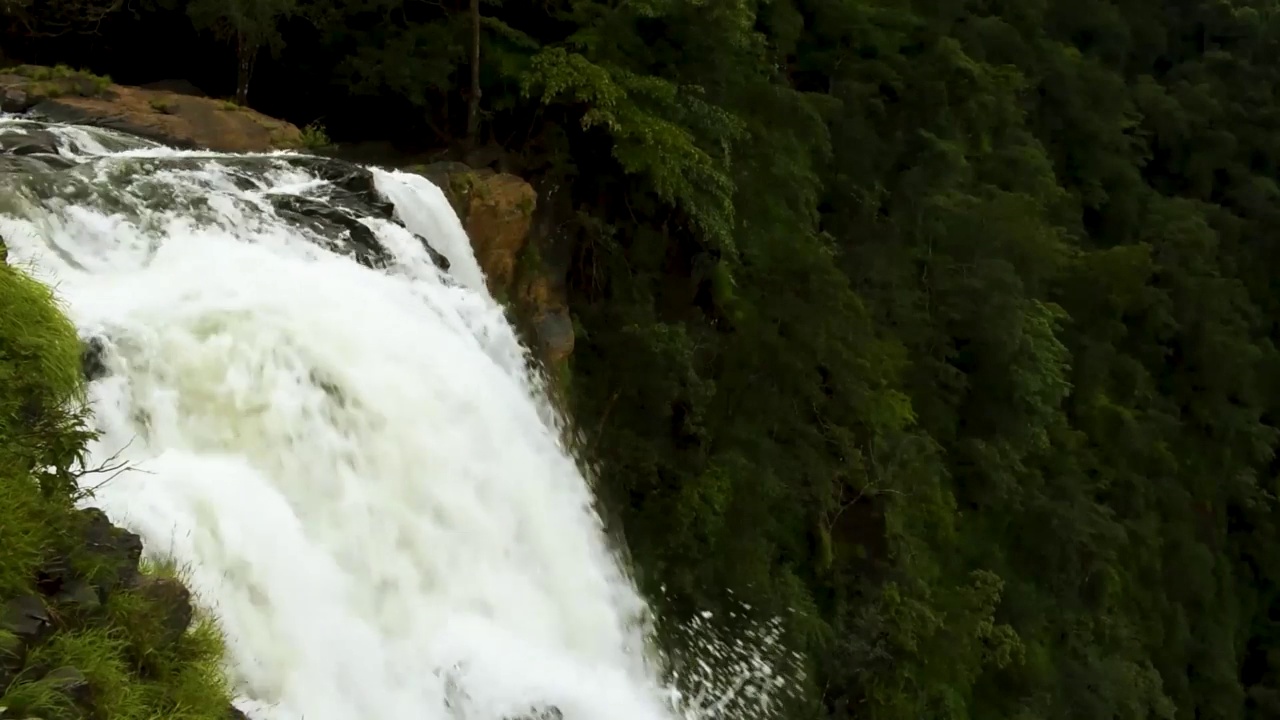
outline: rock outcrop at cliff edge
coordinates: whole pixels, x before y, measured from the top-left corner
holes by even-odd
[[[199,148],[230,152],[258,152],[299,147],[303,144],[301,131],[294,125],[224,101],[175,92],[163,86],[146,88],[123,86],[85,72],[37,66],[19,66],[0,70],[0,112],[29,113],[51,120],[92,125],[118,130],[181,148]]]
[[[405,168],[429,178],[442,189],[463,223],[492,293],[511,308],[521,329],[529,339],[541,360],[552,368],[565,362],[573,351],[575,337],[564,281],[566,269],[548,260],[544,238],[534,231],[534,215],[538,205],[537,192],[528,182],[515,175],[473,169],[463,163],[443,162]]]
[[[106,696],[123,690],[111,684],[130,681],[111,672],[128,666],[156,680],[171,671],[165,661],[188,654],[182,649],[194,614],[190,593],[180,581],[170,576],[147,575],[140,571],[142,544],[138,536],[113,525],[99,509],[83,509],[75,526],[84,549],[76,560],[54,553],[37,569],[33,593],[0,599],[0,709],[49,720],[105,717]],[[234,708],[224,701],[215,711],[217,716],[233,717]],[[135,641],[117,645],[110,635]],[[103,666],[118,665],[105,671]]]

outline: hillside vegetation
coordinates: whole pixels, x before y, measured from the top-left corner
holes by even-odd
[[[673,624],[700,609],[739,609],[786,617],[789,643],[806,657],[808,685],[792,716],[886,720],[1233,719],[1280,717],[1280,542],[1276,499],[1280,307],[1280,98],[1280,0],[549,0],[542,2],[343,0],[158,1],[81,23],[110,2],[73,4],[9,3],[5,51],[18,61],[79,64],[128,83],[155,80],[156,66],[300,125],[321,122],[335,141],[388,140],[517,171],[541,188],[539,223],[551,236],[546,262],[564,270],[577,333],[570,378],[573,410],[646,590]]]
[[[48,289],[0,261],[0,718],[139,720],[228,720],[232,712],[221,667],[222,639],[210,621],[199,620],[189,629],[193,614],[189,594],[169,568],[139,563],[141,544],[138,537],[113,526],[97,510],[78,510],[74,503],[84,495],[75,482],[87,435],[81,403],[80,345],[73,327],[57,308]]]

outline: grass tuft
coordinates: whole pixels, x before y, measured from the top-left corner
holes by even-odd
[[[51,554],[67,550],[74,544],[75,516],[68,478],[46,472],[48,466],[68,470],[80,457],[89,433],[84,430],[83,389],[80,368],[80,345],[72,323],[62,314],[48,288],[8,265],[0,265],[0,514],[0,549],[0,598],[16,596],[28,589],[35,571]]]
[[[41,569],[69,567],[72,577],[106,583],[120,574],[105,572],[112,561],[88,547],[83,534],[87,517],[76,509],[78,469],[90,432],[86,429],[79,342],[72,324],[62,313],[49,289],[13,268],[0,263],[0,613],[8,600],[42,594],[37,582]],[[16,633],[0,630],[0,669],[22,659],[8,686],[0,686],[0,704],[6,718],[95,717],[117,720],[226,720],[230,693],[222,669],[223,641],[213,620],[198,615],[186,633],[174,633],[173,608],[142,589],[146,583],[107,591],[105,604],[63,608],[64,600],[47,599],[55,625],[48,637],[25,649]],[[182,581],[185,573],[171,562],[141,563],[142,577],[167,582]]]
[[[164,114],[170,114],[174,113],[177,107],[176,102],[169,98],[154,98],[149,101],[150,107],[157,112]]]
[[[323,126],[317,122],[312,122],[301,129],[301,134],[300,141],[303,148],[314,150],[326,149],[334,145]]]
[[[68,95],[92,96],[104,94],[109,90],[114,81],[108,76],[95,74],[88,71],[60,64],[52,67],[36,65],[20,65],[3,69],[4,73],[24,77],[33,82],[29,90],[46,97],[54,97]]]

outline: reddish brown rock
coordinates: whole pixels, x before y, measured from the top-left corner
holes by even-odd
[[[34,66],[23,66],[0,71],[0,109],[9,112],[33,112],[57,121],[72,122],[116,129],[179,147],[200,148],[231,152],[261,152],[302,146],[302,134],[296,126],[225,101],[195,96],[166,89],[122,86],[84,72]]]
[[[474,170],[461,163],[443,162],[408,169],[426,176],[443,189],[463,223],[491,292],[512,309],[520,326],[541,359],[550,366],[566,362],[574,347],[574,330],[564,287],[563,271],[544,261],[544,250],[531,232],[538,199],[534,188],[518,176],[486,170]]]
[[[509,290],[515,280],[517,260],[525,249],[528,241],[536,195],[530,184],[512,174],[477,173],[456,176],[455,182],[466,184],[463,194],[465,206],[461,214],[478,260],[492,287],[498,290]]]

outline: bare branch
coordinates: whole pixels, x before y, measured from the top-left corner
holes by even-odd
[[[139,469],[127,461],[118,460],[121,456],[133,443],[132,439],[96,467],[83,469],[76,473],[73,473],[78,489],[75,495],[77,501],[92,496],[103,487],[124,473],[131,470],[151,474],[149,471]],[[80,480],[85,477],[100,474],[109,474],[105,479],[87,488],[80,485]]]
[[[100,32],[102,24],[108,17],[124,8],[126,0],[60,0],[54,3],[43,0],[0,0],[0,17],[18,26],[28,37],[49,38],[67,35],[91,35]]]

